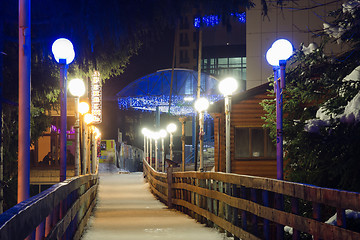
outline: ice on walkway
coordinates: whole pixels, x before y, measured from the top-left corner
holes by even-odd
[[[163,204],[154,198],[154,196],[150,193],[148,184],[144,183],[144,179],[142,173],[131,173],[129,174],[100,174],[100,183],[98,195],[98,202],[94,214],[90,219],[87,229],[81,239],[87,240],[104,239],[108,240],[115,239],[131,240],[144,239],[150,240],[157,239],[186,240],[190,239],[205,240],[214,240],[233,239],[227,238],[216,230],[211,228],[208,228],[186,215],[174,210],[170,210]]]

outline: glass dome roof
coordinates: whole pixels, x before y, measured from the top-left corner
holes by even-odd
[[[197,86],[197,71],[185,69],[174,69],[173,81],[171,95],[171,105],[169,110],[171,77],[172,71],[171,69],[164,69],[140,78],[128,85],[117,94],[118,104],[120,109],[126,109],[131,108],[144,111],[155,111],[157,106],[161,112],[167,112],[174,115],[188,115],[194,113],[193,102],[187,99],[196,98]],[[213,76],[203,73],[201,75],[201,96],[208,98],[210,102],[216,102],[224,97],[218,92],[218,80],[213,77]]]

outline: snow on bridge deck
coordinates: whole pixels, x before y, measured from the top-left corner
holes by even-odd
[[[98,202],[93,215],[89,221],[87,229],[81,239],[87,240],[96,239],[104,239],[145,240],[160,239],[165,240],[169,239],[174,240],[185,240],[189,239],[206,240],[220,240],[227,239],[224,234],[219,233],[217,230],[208,228],[186,215],[176,211],[167,209],[165,205],[160,202],[150,193],[148,184],[144,180],[142,173],[131,173],[127,174],[109,173],[100,173],[100,183],[98,193]]]

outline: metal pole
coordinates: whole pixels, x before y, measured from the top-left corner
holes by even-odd
[[[155,139],[155,170],[158,171],[158,139]]]
[[[276,87],[276,113],[277,133],[277,179],[279,180],[283,180],[283,90],[285,87],[285,71],[286,61],[282,60],[280,62],[280,80],[278,75],[277,73],[275,85]]]
[[[144,133],[144,146],[143,155],[143,159],[146,155],[146,137]]]
[[[203,131],[204,125],[204,112],[200,112],[199,115],[199,124],[200,128],[199,133],[199,146],[200,144],[199,150],[199,154],[200,162],[199,171],[204,171],[204,167],[203,150],[203,145],[204,129]]]
[[[169,144],[170,150],[170,160],[173,161],[173,133],[170,133],[170,146]]]
[[[229,96],[225,96],[225,108],[226,126],[226,173],[231,173],[231,166],[230,149],[230,115],[231,101],[231,97]]]
[[[82,147],[82,175],[85,175],[86,173],[86,161],[87,157],[86,152],[87,154],[86,147],[86,133],[85,122],[82,116],[82,139],[81,143]]]
[[[60,122],[60,181],[62,181],[66,180],[66,155],[67,145],[66,147],[67,139],[66,133],[67,129],[67,103],[66,105],[67,97],[67,70],[66,59],[59,59],[60,67]]]
[[[94,129],[92,129],[91,134],[91,141],[92,151],[91,149],[92,153],[92,173],[95,174],[96,172],[96,156],[97,158],[96,149],[95,138]]]
[[[79,103],[79,97],[75,97],[75,127],[74,125],[75,131],[75,176],[79,176],[80,174],[79,168],[80,164],[80,144],[79,121],[79,111],[78,107]]]
[[[147,145],[146,150],[147,148],[146,155],[146,159],[148,163],[150,163],[149,160],[149,152],[150,154],[149,148],[149,144],[150,138],[148,137],[146,137]]]
[[[182,146],[182,160],[181,171],[185,172],[185,142],[186,138],[185,133],[185,126],[187,118],[186,117],[182,117],[180,118],[179,119],[180,123],[181,121],[182,127],[182,134],[181,138]]]
[[[31,71],[31,39],[30,4],[31,0],[19,0],[19,122],[18,157],[18,196],[17,201],[19,203],[29,198],[30,178],[30,107],[31,97],[30,93]]]
[[[165,172],[165,155],[164,142],[164,138],[162,138],[162,172]]]
[[[151,167],[153,167],[152,158],[152,140],[150,137],[150,146],[149,159],[149,163]]]

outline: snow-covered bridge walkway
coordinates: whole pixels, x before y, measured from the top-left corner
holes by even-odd
[[[142,173],[131,173],[127,174],[109,173],[100,173],[100,182],[98,194],[98,201],[93,215],[88,223],[88,227],[81,239],[92,239],[122,239],[127,240],[138,239],[145,240],[160,239],[165,240],[169,239],[174,240],[200,239],[209,240],[215,240],[228,239],[222,234],[221,234],[214,229],[208,228],[198,223],[188,216],[177,211],[168,209],[165,205],[160,202],[150,193],[148,185],[144,180]]]

